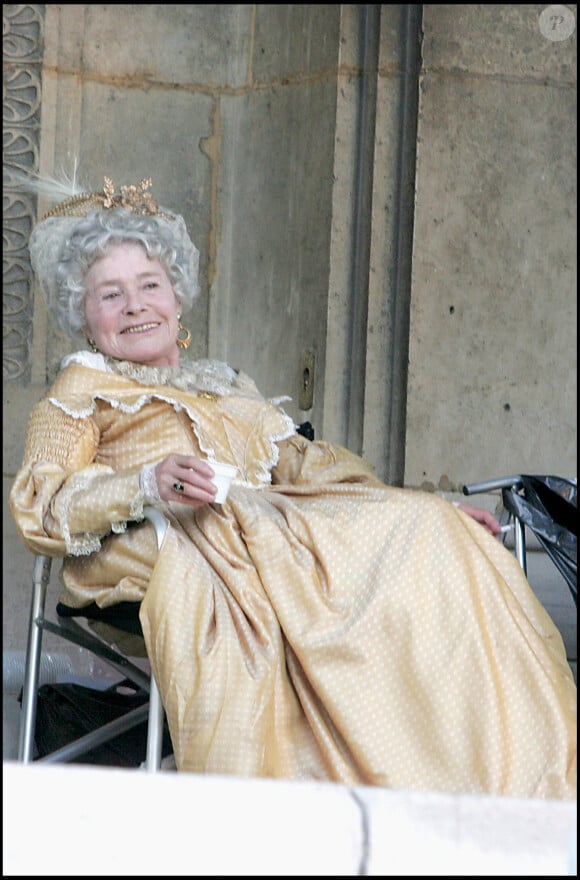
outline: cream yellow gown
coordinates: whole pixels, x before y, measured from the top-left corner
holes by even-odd
[[[165,706],[179,771],[371,784],[400,789],[567,799],[576,797],[576,689],[559,632],[534,595],[515,558],[476,521],[434,494],[388,487],[376,479],[363,460],[339,446],[300,438],[278,401],[265,401],[249,378],[216,361],[194,362],[181,370],[140,368],[83,352],[68,357],[52,388],[31,415],[23,463],[11,490],[11,509],[24,543],[33,551],[63,557],[63,602],[77,607],[95,601],[103,607],[122,600],[142,600],[140,614],[150,659]],[[142,516],[141,467],[175,451],[237,464],[240,475],[224,505],[162,505],[171,525],[159,554],[151,525]]]

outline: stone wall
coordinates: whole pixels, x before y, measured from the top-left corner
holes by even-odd
[[[191,322],[193,356],[220,356],[253,374],[267,395],[292,395],[288,408],[295,419],[310,418],[320,438],[342,443],[365,455],[386,481],[454,493],[462,484],[514,472],[576,473],[576,30],[566,34],[536,5],[108,5],[4,5],[4,548],[4,647],[23,647],[31,558],[18,541],[5,501],[21,457],[28,411],[46,388],[70,344],[56,331],[32,282],[25,244],[41,204],[23,193],[11,171],[22,168],[54,174],[79,156],[81,171],[124,183],[151,176],[160,199],[183,214],[201,253],[202,293]],[[314,363],[312,407],[300,408],[304,356]],[[422,20],[417,82],[410,74],[413,14]],[[416,119],[406,118],[408,92],[417,87]],[[576,6],[567,7],[575,25]]]

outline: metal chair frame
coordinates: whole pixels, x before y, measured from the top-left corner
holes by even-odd
[[[52,562],[52,558],[45,555],[36,555],[33,570],[31,607],[24,678],[18,759],[27,764],[34,760],[34,746],[43,631],[47,630],[66,640],[89,650],[118,671],[127,679],[149,693],[149,703],[134,710],[63,747],[34,761],[46,763],[71,760],[110,740],[148,718],[146,757],[142,766],[153,773],[160,769],[162,756],[164,711],[153,673],[149,677],[125,655],[114,649],[101,638],[94,635],[72,617],[59,617],[58,623],[45,617],[45,606]],[[156,534],[158,550],[160,550],[169,524],[165,516],[153,506],[145,506],[143,515],[153,523]],[[297,432],[310,440],[314,440],[314,429],[308,421],[297,426]]]
[[[24,763],[37,762],[52,763],[71,760],[110,740],[148,718],[146,755],[142,766],[146,771],[155,772],[161,768],[164,712],[158,688],[153,675],[148,675],[127,657],[87,630],[76,619],[60,617],[57,622],[49,619],[44,615],[52,558],[44,555],[36,555],[33,569],[31,606],[23,688],[18,759]],[[119,672],[126,678],[149,693],[149,702],[102,726],[96,730],[41,758],[33,759],[34,744],[43,634],[44,630],[89,650]],[[143,514],[155,527],[158,551],[161,547],[169,524],[161,512],[152,507],[146,507]]]
[[[474,494],[489,493],[499,490],[505,490],[514,495],[521,489],[523,484],[521,476],[508,476],[463,486],[463,494],[469,496]],[[525,526],[518,517],[514,516],[514,553],[524,572],[527,576],[527,560]]]

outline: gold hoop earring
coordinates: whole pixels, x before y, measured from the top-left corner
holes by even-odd
[[[192,335],[189,329],[184,326],[179,321],[179,326],[177,340],[177,345],[182,349],[187,349],[191,342]]]
[[[98,349],[94,340],[90,338],[87,338],[87,342],[92,352],[97,353]]]

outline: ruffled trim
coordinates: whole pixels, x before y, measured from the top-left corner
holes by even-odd
[[[53,397],[48,398],[49,402],[69,416],[75,419],[88,418],[95,412],[97,401],[101,401],[122,412],[129,414],[134,414],[152,400],[160,400],[172,406],[176,412],[185,411],[191,421],[200,449],[207,457],[209,462],[217,460],[215,449],[207,445],[200,435],[201,427],[198,417],[188,405],[169,396],[157,392],[150,395],[141,395],[132,403],[125,403],[103,393],[93,393],[90,406],[73,408],[57,398]],[[270,453],[266,461],[260,463],[260,470],[256,475],[261,483],[270,484],[271,479],[270,469],[278,463],[279,453],[277,443],[290,437],[296,433],[296,427],[291,417],[282,410],[278,409],[278,413],[285,426],[285,430],[264,437],[264,441],[269,445]],[[236,480],[237,484],[252,486],[249,482]],[[278,407],[273,401],[267,401]]]
[[[76,419],[81,419],[90,417],[95,412],[97,401],[101,401],[109,405],[113,408],[128,414],[134,414],[140,410],[143,406],[155,399],[161,400],[171,404],[177,411],[188,408],[185,405],[174,399],[165,395],[155,393],[148,395],[144,394],[139,396],[133,403],[125,403],[109,395],[99,392],[91,392],[91,403],[83,407],[79,405],[74,407],[55,397],[48,397],[49,402],[64,412],[69,416]]]
[[[198,391],[225,396],[242,393],[255,398],[262,397],[252,380],[243,373],[237,373],[228,363],[215,359],[200,359],[193,361],[185,361],[179,367],[163,366],[150,366],[116,359],[102,354],[81,350],[65,356],[61,362],[61,370],[72,364],[76,364],[109,373],[120,375],[147,386],[171,386],[184,391]]]
[[[201,450],[210,460],[216,460],[215,450],[207,445],[201,436],[201,425],[198,417],[188,405],[169,396],[156,392],[149,395],[140,395],[133,403],[125,403],[105,393],[93,392],[91,403],[88,407],[73,408],[57,398],[53,397],[48,398],[51,403],[73,418],[81,419],[90,417],[96,410],[97,401],[101,401],[122,412],[129,414],[135,414],[148,403],[154,400],[162,401],[172,406],[176,412],[185,411],[190,419]]]
[[[100,532],[86,532],[81,535],[71,535],[69,522],[71,502],[74,496],[80,492],[86,492],[90,487],[92,477],[79,474],[71,478],[67,486],[63,487],[60,493],[59,502],[62,534],[66,544],[67,554],[71,556],[87,556],[101,549],[101,541],[109,534],[109,529],[104,529]],[[144,512],[145,496],[143,491],[140,487],[129,503],[129,515],[127,519],[112,521],[110,528],[114,534],[121,534],[127,531],[130,522],[144,520]]]
[[[158,462],[153,462],[142,467],[139,477],[139,484],[144,496],[145,503],[155,506],[163,503],[159,491],[156,476],[156,469]]]
[[[179,367],[160,366],[153,367],[106,357],[105,362],[110,371],[118,374],[148,386],[164,386],[168,385],[186,391],[200,391],[225,396],[240,391],[235,387],[237,376],[236,371],[225,362],[209,359],[202,359],[195,361],[185,362]]]
[[[68,555],[75,556],[87,556],[100,549],[102,539],[107,533],[106,529],[101,534],[88,532],[78,536],[71,536],[69,522],[71,501],[73,496],[88,489],[91,479],[80,475],[72,478],[67,486],[63,487],[60,493],[59,504],[61,511],[61,528]]]
[[[153,383],[164,376],[167,393],[157,390],[146,393],[132,393],[89,389],[76,395],[68,393],[65,400],[53,395],[48,398],[50,403],[74,419],[85,419],[93,415],[99,401],[127,414],[135,414],[147,404],[154,400],[168,404],[177,412],[185,412],[190,421],[200,449],[210,463],[217,460],[216,450],[209,441],[201,419],[192,407],[179,394],[172,396],[171,388],[188,393],[215,394],[219,396],[236,396],[247,397],[273,405],[276,412],[271,429],[266,424],[262,437],[263,455],[254,465],[253,478],[262,486],[271,484],[271,470],[278,462],[280,453],[277,443],[295,434],[297,430],[293,420],[279,405],[279,401],[289,398],[266,399],[261,395],[252,379],[243,372],[237,373],[225,363],[210,360],[192,362],[193,372],[185,370],[189,374],[188,389],[179,389],[170,382],[182,369],[146,367],[106,358],[102,354],[80,351],[66,357],[63,362],[68,366],[74,364],[112,374],[119,373],[131,381]],[[233,379],[227,395],[223,395],[208,389],[217,387],[226,378]],[[255,483],[248,479],[237,478],[234,483],[250,488],[256,488]],[[206,376],[207,382],[201,382],[202,372]],[[113,361],[117,369],[109,368]],[[198,378],[192,385],[194,374]]]
[[[128,522],[135,521],[140,521],[144,519],[144,506],[146,502],[144,491],[140,488],[130,503],[129,508],[129,520],[117,523],[113,523],[112,528],[113,532],[123,532],[127,530]]]
[[[280,451],[278,443],[296,434],[296,427],[292,419],[282,411],[278,411],[281,417],[286,426],[286,430],[276,434],[271,434],[263,439],[268,445],[269,451],[269,455],[266,461],[262,460],[260,462],[256,477],[262,485],[271,485],[272,476],[271,471],[278,463],[280,455]]]
[[[107,366],[104,355],[99,352],[98,353],[82,350],[67,354],[62,358],[60,366],[61,370],[72,364],[76,364],[93,369],[97,369],[104,372],[112,372],[112,370]]]

